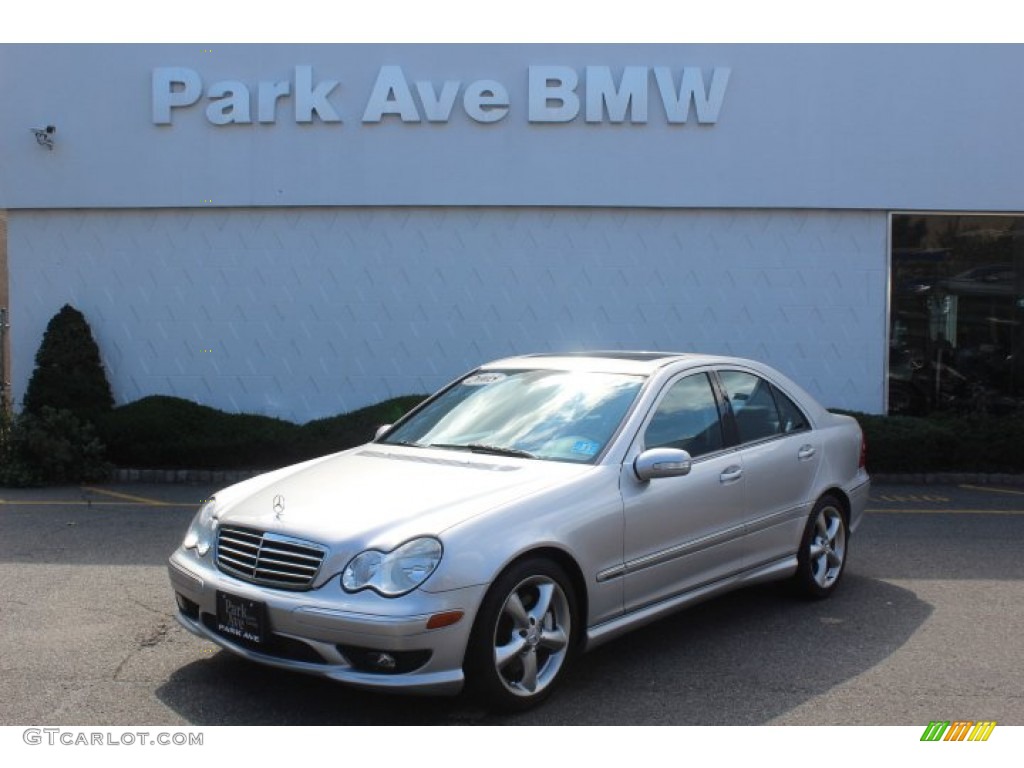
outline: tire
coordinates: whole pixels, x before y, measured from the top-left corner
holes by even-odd
[[[484,598],[472,631],[465,661],[465,670],[469,687],[491,708],[509,712],[525,710],[537,705],[549,696],[563,677],[575,654],[578,636],[577,605],[572,583],[559,565],[546,559],[533,558],[513,564],[496,579]]]
[[[817,502],[808,519],[798,553],[798,566],[794,581],[798,591],[804,595],[814,598],[825,598],[832,594],[837,587],[844,571],[848,553],[849,541],[847,522],[843,507],[835,497],[826,495]]]

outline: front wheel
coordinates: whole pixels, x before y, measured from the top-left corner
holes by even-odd
[[[469,684],[492,707],[507,711],[522,711],[538,704],[550,694],[566,669],[574,653],[576,642],[576,604],[571,582],[558,564],[542,559],[531,559],[514,564],[496,580],[484,599],[472,632],[466,658],[466,671]]]
[[[846,519],[841,505],[833,496],[825,496],[817,502],[808,520],[798,554],[798,567],[795,579],[797,588],[806,595],[819,598],[827,597],[835,590],[843,573],[847,557],[848,539]]]

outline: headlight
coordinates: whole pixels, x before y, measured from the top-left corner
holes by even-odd
[[[195,549],[201,557],[206,555],[213,543],[216,533],[217,521],[214,515],[216,501],[215,497],[209,499],[204,502],[193,519],[183,541],[182,546],[187,549]]]
[[[435,570],[441,559],[443,549],[439,540],[428,537],[422,537],[410,541],[389,552],[366,550],[354,557],[345,568],[342,575],[342,586],[348,592],[355,592],[369,588],[386,597],[395,597],[408,593],[422,584]]]

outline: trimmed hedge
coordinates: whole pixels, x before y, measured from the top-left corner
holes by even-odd
[[[116,408],[98,420],[99,433],[107,447],[107,458],[117,466],[139,468],[184,469],[228,469],[277,467],[356,446],[371,440],[378,426],[392,422],[424,399],[423,394],[396,398],[346,414],[298,425],[281,419],[251,414],[231,414],[186,400],[167,396],[150,396]]]
[[[867,441],[867,467],[869,472],[884,473],[976,472],[981,473],[1024,473],[1024,414],[996,416],[980,415],[932,415],[928,417],[886,416],[847,412],[859,421]]]
[[[151,396],[115,409],[98,421],[99,435],[107,447],[107,459],[120,467],[172,469],[240,469],[276,467],[341,450],[370,441],[379,425],[392,423],[424,399],[426,395],[412,395],[395,398],[346,414],[312,421],[302,425],[271,417],[248,414],[230,414],[186,400],[165,396]],[[880,473],[971,472],[991,473],[1024,473],[1024,414],[1013,416],[953,415],[924,417],[888,416],[846,412],[859,421],[867,439],[868,472]]]
[[[232,414],[172,396],[151,396],[117,408],[97,419],[96,433],[83,436],[91,449],[98,438],[107,446],[104,457],[95,450],[71,457],[88,465],[88,472],[78,473],[94,479],[104,460],[116,466],[144,469],[191,469],[224,470],[273,468],[353,447],[371,440],[378,426],[393,422],[424,399],[426,395],[411,395],[391,399],[347,414],[316,420],[300,425],[280,419],[252,414]],[[841,411],[858,419],[867,438],[868,471],[874,473],[926,473],[943,472],[1024,473],[1024,414],[1006,416],[952,415],[923,417],[887,416]],[[7,424],[2,433],[0,483],[19,485],[51,481],[55,478],[42,478],[36,468],[15,464],[11,451],[16,448],[39,444],[49,456],[65,453],[54,430],[78,433],[55,416],[47,421],[45,433],[34,428],[27,420],[23,426]],[[58,481],[72,482],[77,478],[61,471]],[[44,446],[37,434],[50,436]]]

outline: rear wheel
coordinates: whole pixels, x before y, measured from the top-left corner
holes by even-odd
[[[845,567],[848,547],[848,532],[843,508],[834,496],[825,496],[817,502],[808,520],[798,554],[798,567],[795,579],[796,586],[805,595],[820,598],[829,596],[837,587]]]
[[[515,563],[496,580],[486,595],[475,623],[466,657],[466,671],[469,684],[490,706],[507,711],[522,711],[546,699],[563,675],[574,653],[576,642],[576,601],[571,582],[560,566],[550,561],[538,558]]]

